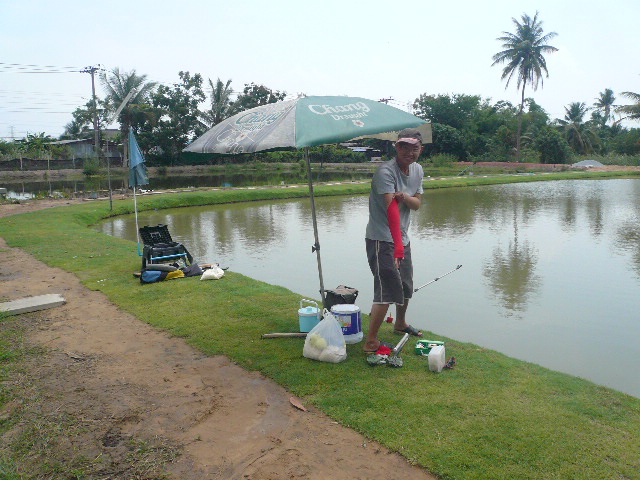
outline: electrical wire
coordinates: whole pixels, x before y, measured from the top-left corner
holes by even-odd
[[[48,65],[43,66],[37,65],[13,64],[0,62],[0,73],[20,73],[24,74],[28,73],[31,74],[54,73],[78,73],[82,70],[78,67],[64,67]]]

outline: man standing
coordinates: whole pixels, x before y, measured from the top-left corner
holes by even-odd
[[[397,157],[380,166],[374,175],[369,200],[369,220],[366,230],[366,247],[368,260],[374,279],[374,292],[369,329],[364,347],[364,353],[375,353],[381,345],[377,336],[390,304],[396,304],[396,315],[394,331],[401,334],[408,333],[415,336],[422,336],[422,333],[407,323],[405,317],[409,301],[413,292],[413,272],[410,243],[407,234],[410,223],[410,211],[420,209],[422,193],[423,170],[421,165],[416,162],[423,149],[421,133],[417,129],[411,128],[400,131],[396,145]]]

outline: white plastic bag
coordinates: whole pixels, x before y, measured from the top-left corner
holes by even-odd
[[[222,270],[219,266],[215,265],[210,268],[206,270],[205,270],[200,279],[201,280],[220,279],[223,275],[224,277],[224,270]]]
[[[303,350],[303,356],[315,360],[332,363],[338,363],[346,359],[347,355],[345,342],[340,323],[336,319],[333,314],[324,308],[323,319],[307,334]]]

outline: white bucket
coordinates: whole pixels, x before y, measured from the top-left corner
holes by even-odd
[[[350,344],[354,344],[362,341],[363,337],[361,315],[360,309],[356,305],[350,304],[340,304],[331,306],[331,312],[341,325],[345,343]]]
[[[445,347],[441,345],[432,347],[428,355],[429,370],[438,373],[442,371],[446,362]]]

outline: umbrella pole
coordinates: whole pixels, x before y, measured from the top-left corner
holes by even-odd
[[[316,251],[320,286],[320,293],[322,302],[324,305],[325,295],[325,291],[323,282],[323,278],[321,262],[320,248],[316,215],[315,203],[311,169],[309,153],[309,148],[305,146],[305,157],[307,168],[308,179],[312,213],[313,226],[314,230],[315,243],[312,248],[312,252]]]
[[[138,216],[137,206],[136,193],[136,188],[134,183],[133,189],[135,218],[136,232],[137,239],[138,253],[139,256],[143,256],[140,248],[140,239],[139,235]]]

